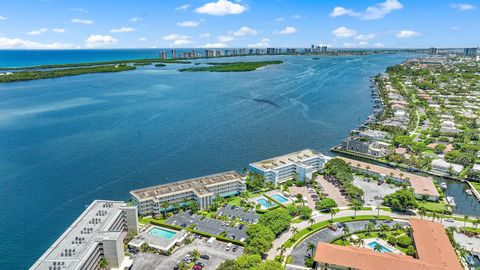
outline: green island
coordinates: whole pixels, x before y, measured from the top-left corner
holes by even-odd
[[[32,80],[52,78],[77,75],[84,74],[99,73],[118,72],[132,70],[136,69],[134,66],[124,65],[107,65],[105,66],[100,66],[80,68],[56,69],[57,70],[39,71],[35,70],[29,71],[25,71],[17,72],[6,75],[0,76],[0,83],[12,82]]]
[[[205,71],[214,72],[238,72],[253,71],[261,67],[269,65],[274,65],[283,63],[283,61],[259,61],[257,62],[242,62],[220,63],[206,63],[211,66],[201,67],[195,67],[180,69],[179,72],[201,72]]]
[[[121,60],[108,61],[94,62],[78,63],[58,64],[54,64],[42,65],[26,67],[0,67],[0,70],[7,70],[11,71],[16,70],[32,70],[43,69],[64,68],[73,68],[80,67],[97,66],[104,65],[133,64],[138,66],[143,64],[145,65],[149,65],[153,63],[161,63],[184,64],[191,64],[191,61],[180,60],[174,59],[166,59],[150,58],[148,59],[143,59]]]

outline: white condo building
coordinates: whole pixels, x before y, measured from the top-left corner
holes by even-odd
[[[29,270],[91,270],[98,269],[98,264],[101,259],[105,258],[108,262],[108,269],[128,267],[125,255],[124,245],[123,241],[127,233],[138,234],[138,229],[137,208],[133,206],[127,206],[126,202],[115,201],[95,200],[33,265]]]
[[[264,176],[266,181],[272,182],[276,185],[279,183],[292,179],[296,176],[300,180],[312,179],[312,172],[321,171],[326,163],[330,158],[320,153],[310,149],[306,149],[304,150],[284,155],[261,161],[249,164],[249,170],[252,172],[258,173]]]
[[[159,214],[163,211],[162,204],[166,202],[171,208],[174,203],[181,204],[186,201],[197,201],[199,205],[200,209],[205,209],[211,205],[215,196],[219,196],[226,197],[246,191],[245,181],[242,175],[234,171],[221,173],[182,181],[172,183],[135,190],[131,191],[132,199],[133,204],[137,206],[140,215]]]

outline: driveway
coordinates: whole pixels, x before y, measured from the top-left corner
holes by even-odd
[[[256,223],[259,218],[259,215],[255,213],[255,208],[252,208],[252,211],[248,212],[244,211],[242,207],[235,206],[227,204],[227,205],[221,208],[217,211],[217,215],[222,216],[229,216],[241,218],[247,222],[252,223]],[[234,207],[233,209],[231,208]]]
[[[196,249],[203,255],[205,254],[210,256],[209,260],[200,259],[199,261],[205,264],[205,270],[214,270],[224,261],[228,259],[235,259],[243,253],[243,248],[239,246],[235,253],[230,248],[229,252],[225,250],[226,243],[218,241],[216,241],[212,247],[206,245],[206,237],[202,240],[196,240],[190,244],[181,247],[173,252],[171,256],[167,256],[149,253],[138,253],[133,259],[133,265],[132,270],[154,270],[173,269],[177,264],[180,261],[189,253]]]
[[[327,194],[328,197],[332,199],[337,203],[338,207],[344,207],[348,205],[348,201],[347,200],[340,192],[339,188],[338,188],[334,185],[326,180],[324,178],[322,175],[320,175],[316,177],[315,182],[316,180],[323,189],[323,192]]]
[[[383,197],[396,191],[400,189],[400,188],[393,185],[390,185],[386,183],[379,185],[377,181],[372,181],[368,182],[364,179],[358,176],[354,176],[353,184],[364,191],[364,197],[365,205],[370,206],[376,206],[380,205],[383,201]]]
[[[309,192],[307,187],[299,187],[293,186],[289,188],[289,190],[292,195],[301,194],[302,196],[307,198],[307,205],[313,210],[315,210],[315,202],[311,196],[312,195],[319,195],[315,192]]]
[[[329,243],[337,237],[343,235],[343,229],[338,229],[337,231],[333,231],[328,228],[325,228],[311,235],[305,239],[292,251],[290,255],[294,258],[294,262],[292,264],[303,266],[304,264],[304,260],[307,255],[307,247],[308,243],[314,243],[315,245],[319,242]],[[353,221],[345,223],[349,228],[350,232],[351,233],[365,229],[365,225],[370,221]],[[409,223],[405,221],[393,221],[389,222],[381,221],[376,221],[376,226],[380,226],[382,224],[386,224],[391,227],[396,223],[401,223],[402,225],[406,225]],[[308,254],[312,253],[308,250]]]

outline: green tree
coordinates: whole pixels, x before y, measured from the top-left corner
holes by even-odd
[[[356,217],[357,211],[362,209],[363,203],[361,201],[354,199],[352,202],[352,209],[354,210],[354,214],[353,218],[355,219]]]
[[[381,252],[382,248],[382,246],[381,245],[377,243],[374,247],[373,250],[377,252]]]
[[[271,229],[272,232],[276,235],[277,235],[283,231],[287,228],[288,228],[291,222],[292,218],[287,209],[281,208],[277,208],[277,209],[270,211],[266,213],[259,219],[259,223]]]
[[[258,265],[251,270],[283,270],[285,269],[280,262],[269,260],[261,262],[259,265]]]
[[[169,203],[167,202],[163,202],[161,205],[163,212],[163,217],[166,218],[167,211],[169,206]]]
[[[310,225],[310,229],[312,229],[312,226],[315,222],[316,221],[312,218],[311,217],[308,221]]]
[[[218,270],[241,270],[239,269],[238,269],[236,264],[235,260],[225,260],[215,269]]]
[[[97,267],[97,268],[102,270],[107,269],[107,268],[109,264],[108,260],[107,259],[103,257],[103,258],[99,260]]]
[[[238,269],[250,269],[254,267],[259,264],[262,260],[261,256],[258,254],[250,254],[252,255],[247,254],[243,254],[236,259],[236,265]]]
[[[299,232],[299,229],[296,227],[291,227],[290,230],[291,234],[292,232],[293,237],[295,237],[295,234]]]
[[[191,253],[192,258],[193,256],[193,261],[197,261],[200,257],[201,256],[200,252],[196,249],[193,249]]]
[[[318,210],[330,211],[328,210],[335,207],[337,207],[337,205],[335,201],[333,199],[329,198],[325,198],[318,202],[316,202],[315,208]]]
[[[409,209],[413,209],[417,207],[417,204],[416,199],[411,189],[402,189],[395,192],[384,197],[384,202],[383,202],[385,205],[401,211],[404,211]]]
[[[316,248],[315,244],[311,242],[307,243],[307,254],[309,250],[310,252],[310,256],[313,257],[314,253],[314,252]]]
[[[420,215],[422,221],[423,219],[423,218],[427,213],[426,209],[424,208],[426,207],[420,207],[418,211],[419,216]]]
[[[269,250],[275,238],[275,234],[273,233],[271,229],[261,224],[255,224],[248,227],[246,231],[247,235],[245,251],[250,254],[262,254]]]

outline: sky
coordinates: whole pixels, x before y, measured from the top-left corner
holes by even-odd
[[[468,0],[461,2],[442,0],[373,0],[352,1],[316,0],[92,0],[73,1],[60,0],[0,0],[0,49],[73,49],[108,48],[239,48],[289,47],[302,48],[315,44],[338,48],[398,48],[457,47],[480,46],[480,0]]]

